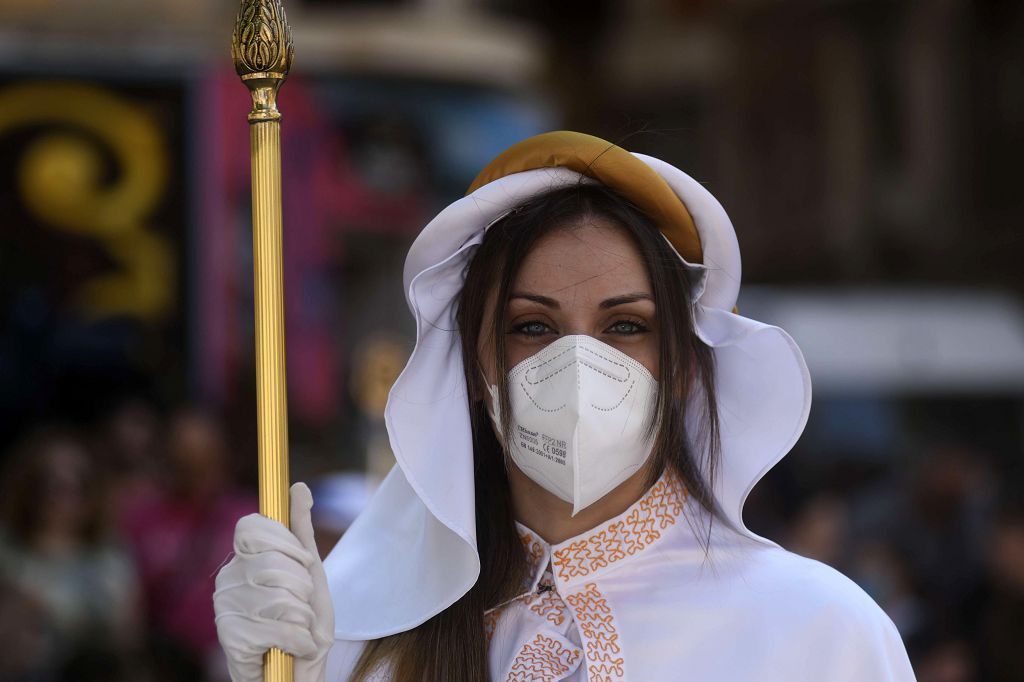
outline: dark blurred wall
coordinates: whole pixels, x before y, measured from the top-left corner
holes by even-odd
[[[998,285],[1024,292],[1024,270],[1016,265],[1024,251],[1018,226],[1024,207],[1017,166],[1024,152],[1024,3],[953,0],[930,2],[698,2],[658,0],[589,3],[494,2],[498,10],[539,24],[547,37],[551,94],[565,102],[566,127],[589,131],[677,163],[707,185],[725,205],[737,227],[744,252],[745,279],[752,282],[865,284],[915,282]]]

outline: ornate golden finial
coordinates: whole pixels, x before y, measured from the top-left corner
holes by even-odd
[[[251,122],[281,119],[276,104],[277,91],[290,69],[294,53],[291,31],[282,3],[278,0],[242,0],[232,37],[232,56],[236,71],[249,88],[253,99],[253,108],[248,117]]]

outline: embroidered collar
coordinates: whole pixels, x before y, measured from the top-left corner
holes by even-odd
[[[684,485],[674,473],[666,471],[642,497],[621,514],[582,534],[552,546],[548,544],[529,528],[517,522],[517,528],[531,567],[531,581],[524,587],[531,592],[535,590],[549,565],[557,586],[570,586],[581,580],[592,578],[636,556],[657,543],[665,530],[676,524],[683,512],[688,495]]]

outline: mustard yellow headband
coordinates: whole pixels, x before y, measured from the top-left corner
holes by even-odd
[[[571,131],[554,131],[529,138],[512,146],[489,163],[479,174],[467,190],[467,194],[490,182],[515,173],[542,168],[564,167],[591,178],[617,191],[649,215],[676,250],[688,263],[702,263],[702,249],[696,226],[687,208],[661,176],[644,162],[619,146],[593,136]]]

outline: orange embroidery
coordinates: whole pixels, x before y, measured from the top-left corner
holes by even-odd
[[[538,634],[532,643],[524,645],[514,661],[506,682],[552,682],[562,677],[572,670],[579,660],[582,653],[580,649],[565,647],[557,640]]]
[[[564,603],[555,591],[552,590],[541,594],[532,600],[530,607],[532,612],[545,618],[555,626],[560,626],[565,622],[567,615],[567,610]]]
[[[586,576],[619,560],[635,554],[661,537],[661,531],[673,525],[682,512],[687,493],[679,478],[668,472],[644,495],[628,515],[610,523],[555,551],[553,555],[553,564],[558,575],[563,580]]]
[[[531,534],[520,530],[519,537],[525,551],[528,564],[535,572],[538,567],[539,563],[543,560],[545,551],[544,547],[538,539]]]
[[[568,616],[568,611],[564,603],[554,587],[550,570],[546,570],[540,581],[542,591],[531,596],[529,603],[530,610],[534,613],[545,618],[555,626],[563,625]]]
[[[489,647],[495,630],[502,613],[500,608],[485,612],[483,619],[484,624],[485,645]]]
[[[614,682],[624,679],[624,662],[611,608],[604,596],[593,583],[588,583],[583,591],[567,596],[566,600],[575,611],[577,625],[585,641],[588,677],[591,682]]]

